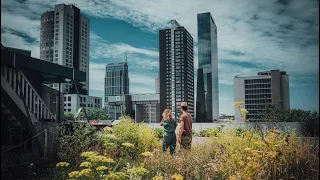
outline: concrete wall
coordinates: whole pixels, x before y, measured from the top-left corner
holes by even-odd
[[[247,127],[252,128],[254,127],[255,123],[252,122],[245,124],[241,122],[227,123],[229,122],[222,122],[220,123],[193,123],[193,130],[196,130],[194,131],[199,132],[206,129],[216,127],[222,127],[227,130],[239,127],[241,127],[243,128],[247,126]],[[286,129],[291,130],[296,129],[296,132],[299,133],[302,131],[298,122],[280,122],[278,123],[258,123],[263,127],[267,127],[271,128],[275,127],[280,130],[283,131]],[[146,123],[148,126],[154,129],[157,128],[162,128],[159,123]],[[180,127],[180,123],[178,123],[178,125],[176,129],[176,133],[178,133]]]

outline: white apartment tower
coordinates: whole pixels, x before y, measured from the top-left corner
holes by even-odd
[[[89,85],[89,50],[90,20],[85,16],[80,13],[80,9],[73,5],[59,4],[55,6],[55,11],[48,11],[42,14],[41,19],[40,53],[40,59],[61,65],[68,67],[73,68],[86,72],[86,82],[84,82],[84,88],[86,91],[85,95],[88,95]],[[61,84],[61,92],[66,93],[73,93],[69,91],[72,86],[65,83]],[[49,85],[55,89],[59,89],[57,84]]]

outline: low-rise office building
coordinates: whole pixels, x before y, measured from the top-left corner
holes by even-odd
[[[240,108],[245,108],[249,112],[246,117],[249,120],[260,120],[264,117],[266,110],[267,106],[271,104],[276,105],[284,109],[290,109],[289,88],[289,78],[286,72],[277,70],[273,70],[265,72],[259,72],[258,76],[242,77],[238,76],[234,77],[234,102],[245,102]],[[239,107],[235,107],[234,111],[234,115],[236,120],[241,121],[241,115],[239,111]]]
[[[108,102],[108,108],[105,109],[108,114],[112,119],[116,119],[117,121],[121,115],[122,114],[126,114],[130,116],[135,119],[135,122],[142,122],[149,123],[160,122],[161,120],[160,113],[160,101],[159,94],[155,94],[151,93],[149,94],[136,94],[120,96],[107,96]],[[118,107],[116,108],[110,108],[112,107]]]
[[[69,112],[75,114],[78,110],[80,107],[91,108],[101,109],[102,107],[102,99],[101,97],[97,97],[78,94],[65,94],[64,97],[64,112]]]

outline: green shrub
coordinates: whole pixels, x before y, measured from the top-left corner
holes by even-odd
[[[95,132],[95,127],[89,126],[88,124],[84,123],[73,123],[70,128],[63,126],[65,127],[60,127],[60,143],[59,141],[60,149],[59,147],[58,157],[60,161],[65,161],[77,164],[78,163],[80,162],[79,155],[81,152],[89,150],[98,147],[102,145],[98,140],[97,134]]]
[[[86,113],[88,117],[88,120],[109,120],[110,118],[107,114],[103,109],[87,108],[85,108]],[[79,115],[76,119],[77,120],[86,120],[86,118],[83,108]]]
[[[156,137],[159,137],[157,138],[162,139],[164,134],[164,130],[161,128],[155,128],[154,131],[156,135]]]
[[[216,136],[221,132],[221,128],[219,127],[214,127],[209,129],[207,129],[200,131],[199,135],[202,137],[209,137]]]
[[[150,127],[145,124],[138,124],[134,123],[132,119],[130,117],[126,116],[127,117],[121,117],[121,121],[116,125],[115,125],[113,129],[113,134],[117,137],[115,138],[108,138],[108,134],[104,140],[105,144],[109,144],[112,151],[110,151],[112,155],[119,155],[119,154],[116,147],[118,147],[123,143],[126,142],[132,143],[135,147],[131,149],[133,151],[128,151],[128,152],[132,158],[136,158],[137,157],[143,152],[148,151],[152,151],[155,149],[159,148],[161,144],[159,139],[156,134]],[[115,146],[117,146],[112,148],[111,148],[111,145]],[[102,137],[107,134],[101,135]]]

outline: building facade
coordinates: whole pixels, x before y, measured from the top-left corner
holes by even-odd
[[[41,24],[40,47],[40,59],[68,67],[77,69],[81,71],[86,72],[86,82],[83,82],[83,86],[79,87],[84,89],[83,94],[88,95],[89,85],[89,50],[90,20],[85,16],[80,13],[80,9],[73,5],[59,4],[55,6],[55,11],[47,11],[41,15]],[[66,93],[75,93],[72,85],[64,82],[61,86],[61,92]],[[58,89],[58,84],[52,84],[51,87],[57,89]]]
[[[66,94],[64,97],[64,112],[70,112],[74,114],[78,111],[80,107],[90,108],[101,109],[102,107],[102,98],[100,97],[89,96],[85,95],[71,94]]]
[[[219,119],[219,97],[218,74],[218,62],[217,31],[217,27],[210,13],[208,12],[206,13],[201,13],[197,15],[198,31],[198,65],[199,69],[202,69],[203,74],[203,78],[205,98],[206,119],[199,119],[199,122],[211,122]],[[196,111],[202,111],[201,109]],[[202,89],[197,89],[198,91]],[[198,108],[203,108],[202,106]]]
[[[119,113],[121,111],[125,114],[131,116],[135,121],[136,122],[153,123],[161,121],[161,117],[159,112],[160,110],[160,95],[151,93],[149,94],[135,94],[123,96],[108,96],[109,104],[114,105],[118,105],[118,107],[120,107]],[[114,119],[118,120],[122,113],[118,114],[118,112],[113,110],[109,110],[109,114],[113,117],[117,117]],[[124,102],[126,106],[121,107],[122,102]]]
[[[165,110],[163,109],[169,108],[172,110],[173,118],[179,121],[181,113],[180,109],[179,109],[181,102],[187,102],[189,106],[189,111],[192,116],[194,115],[194,73],[193,42],[193,38],[189,33],[184,27],[180,26],[176,20],[171,20],[171,29],[164,29],[159,31],[159,58],[160,76],[159,74],[160,82],[160,114]]]
[[[114,100],[110,99],[110,97],[120,97],[119,101],[124,98],[120,96],[125,96],[128,98],[127,96],[129,93],[129,81],[128,70],[128,66],[126,62],[122,62],[120,63],[110,63],[106,65],[105,82],[105,109],[109,116],[113,118],[114,119],[118,119],[121,115],[122,110],[123,108],[123,104],[118,104],[120,103],[113,104]]]
[[[249,120],[261,120],[264,116],[266,111],[266,107],[271,104],[279,106],[284,109],[290,109],[289,88],[289,78],[285,71],[273,70],[266,72],[259,72],[258,76],[242,77],[234,76],[234,102],[245,102],[240,108],[245,108],[249,112],[246,117]],[[239,107],[235,107],[234,112],[235,119],[238,121],[241,121],[241,115],[239,111]]]

